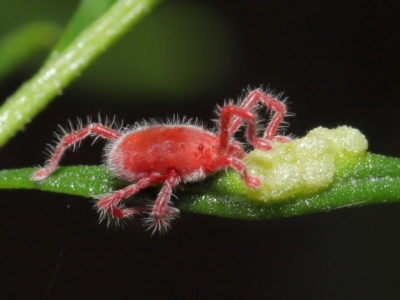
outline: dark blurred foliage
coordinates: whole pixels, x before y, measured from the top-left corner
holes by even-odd
[[[67,125],[67,120],[90,115],[115,115],[129,123],[152,117],[163,118],[177,114],[209,120],[214,118],[213,109],[225,99],[236,98],[247,87],[269,86],[289,96],[290,110],[297,115],[289,119],[288,131],[300,137],[316,126],[335,127],[339,125],[349,125],[359,129],[368,137],[371,152],[400,157],[399,110],[399,4],[395,1],[226,1],[170,1],[164,2],[157,12],[110,50],[3,148],[0,160],[2,169],[27,167],[43,163],[45,145],[53,139],[52,133],[58,124]],[[47,299],[397,299],[400,292],[400,232],[400,206],[395,204],[346,209],[329,213],[268,221],[239,221],[182,212],[180,219],[174,221],[170,232],[164,236],[152,236],[142,228],[139,220],[126,229],[107,229],[105,224],[98,225],[98,217],[89,199],[32,191],[2,191],[0,218],[1,259],[0,268],[0,294],[2,299],[42,299],[50,287]],[[91,147],[88,141],[75,153],[68,153],[62,164],[100,164],[102,142]],[[0,95],[3,100],[36,70],[37,65],[14,72],[0,86]],[[14,10],[15,17],[33,18],[24,8]],[[60,16],[62,25],[69,18]],[[47,12],[58,19],[58,13]],[[146,21],[153,25],[146,29]],[[132,74],[125,71],[131,67]]]

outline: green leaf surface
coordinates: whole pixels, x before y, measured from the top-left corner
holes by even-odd
[[[238,190],[238,184],[241,180],[237,173],[233,171],[219,173],[201,182],[190,184],[182,185],[183,189],[177,189],[176,194],[179,199],[174,201],[176,206],[183,210],[226,217],[252,220],[294,216],[311,213],[324,212],[345,207],[358,206],[376,203],[396,202],[400,200],[400,159],[381,156],[375,154],[367,153],[338,175],[336,175],[332,184],[322,191],[306,196],[263,202],[247,198],[245,190]],[[109,171],[103,166],[75,166],[71,167],[61,167],[47,179],[39,183],[33,182],[29,179],[35,169],[31,168],[15,170],[7,170],[0,172],[0,188],[7,189],[24,188],[63,193],[88,197],[109,192],[121,187],[122,182],[113,178]],[[150,189],[150,198],[148,192],[141,193],[128,202],[142,201],[144,197],[145,199],[154,199],[158,191]]]

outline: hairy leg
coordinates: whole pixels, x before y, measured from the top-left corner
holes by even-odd
[[[33,174],[31,179],[34,181],[40,181],[45,179],[55,170],[58,165],[61,158],[66,150],[70,147],[77,144],[85,138],[92,134],[102,137],[109,140],[114,140],[118,139],[121,135],[121,133],[108,127],[98,123],[93,123],[84,128],[71,133],[65,135],[56,146],[52,155],[44,168],[40,169]]]
[[[179,183],[180,178],[179,174],[175,171],[171,170],[168,174],[166,179],[160,192],[156,200],[149,217],[146,221],[146,225],[148,225],[150,229],[153,228],[153,232],[157,231],[165,231],[169,229],[170,225],[169,223],[171,219],[175,218],[179,211],[176,207],[169,206],[170,198],[171,197],[173,188]]]

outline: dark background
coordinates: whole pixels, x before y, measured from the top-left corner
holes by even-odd
[[[153,235],[144,230],[139,220],[124,230],[99,225],[97,215],[88,199],[65,195],[31,191],[1,191],[0,230],[0,298],[5,299],[164,299],[398,299],[400,291],[400,206],[396,204],[376,205],[292,218],[252,222],[220,218],[183,212],[165,236]],[[290,97],[290,109],[297,116],[289,119],[290,125],[288,131],[300,137],[316,126],[334,127],[345,124],[357,128],[367,136],[370,152],[400,157],[399,110],[399,5],[397,1],[218,1],[185,1],[189,3],[205,5],[229,24],[231,58],[215,84],[193,84],[193,94],[187,92],[158,95],[134,90],[128,93],[104,92],[89,82],[85,88],[85,73],[71,86],[10,141],[0,152],[1,169],[28,167],[44,163],[44,146],[52,140],[57,124],[67,125],[67,120],[96,114],[115,115],[129,123],[145,118],[171,116],[176,113],[208,120],[214,118],[213,109],[225,99],[235,98],[248,86],[268,85]],[[62,164],[99,164],[101,155],[101,142],[92,147],[88,141],[75,153],[68,153]],[[27,68],[13,73],[0,86],[0,95],[3,100],[36,70]],[[177,1],[166,1],[163,6],[182,3]],[[203,45],[212,53],[214,44]],[[175,56],[181,55],[179,48],[174,48]],[[192,59],[202,61],[201,54]],[[187,18],[188,23],[199,20]],[[154,90],[162,90],[155,85]]]

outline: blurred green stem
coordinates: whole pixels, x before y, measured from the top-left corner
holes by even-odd
[[[160,0],[120,0],[113,5],[99,18],[90,26],[85,30],[61,52],[53,52],[51,60],[32,78],[21,87],[16,93],[9,97],[0,109],[0,146],[4,145],[14,135],[52,100],[56,95],[61,94],[63,89],[87,67],[92,61],[104,51],[121,35],[151,11],[154,6],[160,2]]]
[[[0,43],[0,80],[2,80],[9,72],[25,62],[34,54],[42,50],[49,50],[54,46],[61,33],[61,28],[60,28],[54,24],[45,22],[35,22],[18,29],[12,32],[2,39]]]

